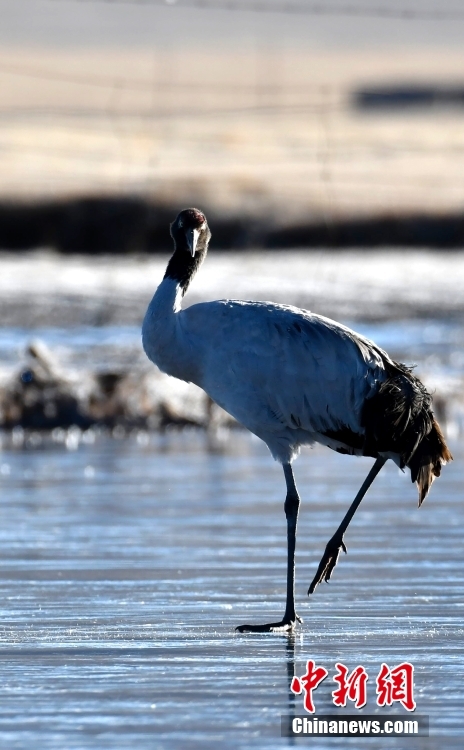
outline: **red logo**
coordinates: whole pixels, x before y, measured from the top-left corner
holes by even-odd
[[[413,696],[413,678],[414,668],[412,664],[404,662],[391,669],[383,662],[381,668],[376,680],[377,690],[377,702],[378,706],[382,706],[386,705],[391,706],[393,702],[399,701],[409,712],[415,710],[416,706]]]
[[[347,699],[354,702],[356,708],[361,708],[367,703],[367,694],[366,685],[368,678],[368,674],[363,666],[358,666],[348,676],[348,668],[344,665],[340,663],[336,663],[337,673],[333,678],[335,682],[339,683],[339,687],[332,692],[334,706],[346,706]]]
[[[314,713],[315,709],[312,696],[312,691],[316,689],[321,682],[327,677],[328,671],[323,667],[315,667],[315,664],[313,660],[307,660],[307,673],[300,678],[294,677],[291,684],[291,691],[296,694],[300,694],[304,690],[304,706],[306,711],[310,713]]]
[[[414,711],[416,707],[413,695],[414,686],[413,682],[414,666],[406,661],[392,668],[383,662],[376,678],[377,706],[390,706],[395,702],[400,702],[407,711]],[[348,701],[352,701],[358,710],[367,704],[367,688],[368,674],[365,668],[359,664],[350,674],[348,667],[341,663],[336,662],[336,672],[332,679],[339,685],[332,693],[333,705],[340,707],[345,707]],[[328,671],[323,666],[316,666],[314,660],[308,660],[305,674],[299,678],[294,675],[290,688],[294,695],[304,693],[304,708],[309,713],[315,713],[313,693],[328,675]]]

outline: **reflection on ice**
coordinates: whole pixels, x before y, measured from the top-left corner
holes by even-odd
[[[220,450],[209,450],[206,431],[188,430],[112,441],[97,433],[94,443],[80,443],[76,451],[49,444],[25,451],[4,446],[0,466],[1,507],[0,540],[0,656],[3,678],[0,687],[0,744],[12,748],[40,740],[41,748],[98,748],[219,746],[229,748],[278,748],[287,742],[280,738],[280,717],[301,706],[288,693],[289,678],[302,673],[309,657],[331,669],[337,660],[376,675],[382,660],[395,665],[405,658],[415,665],[415,698],[420,712],[430,715],[431,734],[457,749],[462,731],[462,645],[463,559],[462,448],[452,445],[455,458],[419,511],[412,483],[391,464],[379,476],[349,529],[349,553],[338,565],[330,585],[320,587],[309,601],[305,593],[324,547],[364,477],[369,460],[340,456],[326,449],[305,450],[294,468],[303,503],[297,545],[297,603],[305,621],[292,643],[284,637],[234,634],[234,625],[246,620],[257,621],[280,616],[285,589],[285,527],[282,473],[261,443],[244,433],[230,431]],[[328,680],[317,692],[317,711],[330,711],[333,686]],[[317,746],[343,748],[347,742],[335,738]],[[371,684],[366,711],[377,710]]]

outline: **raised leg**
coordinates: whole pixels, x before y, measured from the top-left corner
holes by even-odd
[[[387,459],[378,457],[375,462],[338,529],[327,544],[325,551],[320,563],[316,574],[308,590],[308,595],[314,592],[318,584],[324,580],[328,582],[338,561],[341,550],[347,552],[343,537],[356,511],[369,488],[385,463]]]
[[[295,483],[292,469],[290,464],[284,464],[283,467],[287,488],[287,493],[284,507],[287,521],[287,543],[288,547],[287,564],[287,585],[286,606],[284,615],[281,621],[262,625],[250,625],[246,624],[235,628],[240,632],[284,632],[293,631],[297,621],[302,622],[301,618],[295,613],[294,595],[295,583],[295,556],[296,534],[298,516],[300,500]]]

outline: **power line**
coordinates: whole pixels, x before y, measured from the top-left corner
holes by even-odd
[[[270,94],[282,91],[282,86],[277,84],[251,83],[212,83],[200,81],[188,81],[184,82],[176,81],[162,82],[157,79],[150,80],[124,78],[118,75],[110,76],[93,75],[87,76],[76,74],[61,73],[51,69],[0,62],[0,74],[19,76],[87,86],[110,88],[120,87],[126,90],[133,90],[153,92],[155,90],[163,90],[172,91],[176,89],[189,91],[196,89],[203,91],[222,93],[225,97],[229,95],[230,91],[248,93],[253,93],[258,91],[263,94]],[[320,89],[320,85],[307,83],[294,85],[285,85],[285,91],[297,92]],[[77,0],[83,2],[89,0]]]
[[[424,9],[383,6],[371,7],[348,3],[341,5],[328,5],[321,3],[306,3],[297,1],[264,3],[260,0],[252,0],[248,2],[241,0],[64,0],[66,2],[120,4],[129,5],[193,8],[200,10],[218,10],[232,12],[240,12],[274,14],[376,18],[406,20],[438,21],[443,20],[464,20],[464,10],[454,9]],[[54,0],[61,3],[63,0]]]
[[[332,105],[303,103],[286,105],[274,104],[253,104],[240,106],[208,107],[201,108],[197,107],[167,108],[160,110],[152,110],[148,109],[138,110],[114,110],[103,107],[99,108],[84,107],[57,106],[0,106],[0,117],[31,116],[63,116],[80,118],[93,117],[97,116],[101,119],[116,118],[124,118],[142,121],[151,121],[159,119],[194,117],[207,117],[255,114],[276,115],[290,114],[294,115],[317,114],[322,110],[333,112],[343,109],[342,106]]]
[[[462,155],[464,151],[464,144],[423,144],[403,142],[392,143],[379,141],[373,146],[348,143],[341,143],[326,149],[331,161],[342,158],[344,162],[336,164],[338,171],[343,170],[362,156],[380,148],[388,152],[388,158],[404,154],[413,155]],[[20,144],[12,143],[0,136],[0,152],[3,156],[9,152],[28,153],[43,153],[67,156],[80,159],[83,154],[90,154],[98,160],[110,160],[113,156],[114,148],[106,142],[106,147],[82,146],[78,147],[58,146],[51,143],[41,144]],[[317,155],[318,148],[312,144],[308,146],[294,146],[288,149],[298,160],[304,155],[310,159]],[[208,138],[200,137],[195,138],[190,135],[181,138],[183,144],[197,145],[203,143],[209,143]],[[291,163],[292,159],[287,156],[285,159],[280,159],[280,164]],[[125,133],[126,138],[136,135],[136,131]],[[248,162],[250,158],[248,154],[246,159]],[[260,152],[258,147],[254,152]]]

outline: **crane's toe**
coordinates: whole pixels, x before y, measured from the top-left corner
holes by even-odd
[[[303,619],[296,614],[292,617],[284,617],[280,622],[264,624],[265,625],[258,625],[244,624],[235,628],[236,631],[242,633],[248,632],[261,633],[282,633],[291,632],[296,628],[296,622],[303,623]]]
[[[327,583],[330,579],[333,571],[338,561],[342,548],[345,553],[347,553],[347,549],[343,540],[343,536],[335,535],[327,544],[324,554],[319,565],[315,576],[308,590],[308,595],[314,592],[318,584],[325,580]]]

